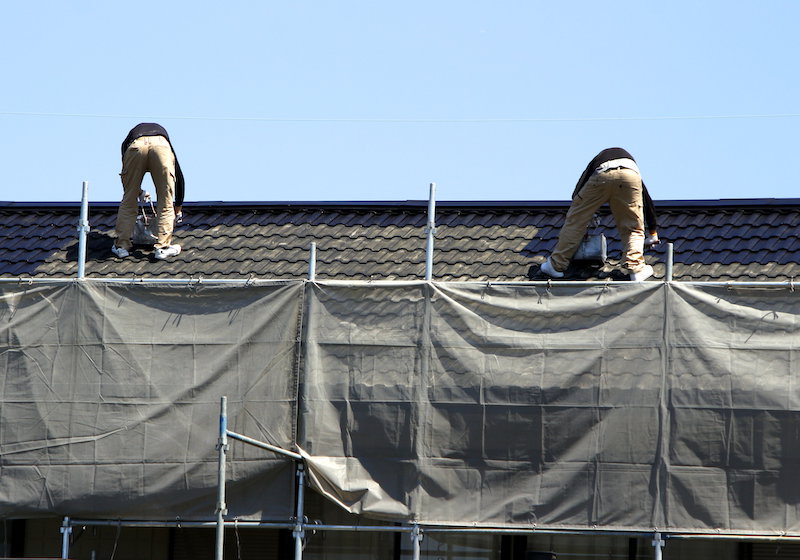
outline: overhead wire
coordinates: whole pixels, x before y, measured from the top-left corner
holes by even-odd
[[[575,122],[641,121],[713,120],[756,119],[786,119],[800,117],[800,113],[777,113],[773,114],[666,115],[640,116],[576,117],[487,117],[465,118],[423,118],[401,117],[396,118],[370,117],[278,117],[173,115],[149,116],[145,118],[162,120],[235,121],[247,122],[324,123],[427,124],[455,124]],[[142,115],[125,115],[78,113],[0,111],[0,116],[57,117],[63,118],[138,119],[144,118]]]

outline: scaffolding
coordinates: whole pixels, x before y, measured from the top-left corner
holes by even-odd
[[[306,531],[392,532],[406,534],[410,537],[412,545],[412,560],[420,560],[420,545],[426,533],[437,534],[477,534],[522,535],[545,534],[594,536],[599,535],[637,538],[650,537],[655,560],[662,560],[667,541],[677,539],[727,539],[777,543],[800,543],[800,536],[768,536],[709,533],[670,533],[657,530],[652,532],[616,531],[596,530],[592,531],[493,527],[446,527],[416,523],[392,526],[386,525],[329,525],[317,523],[308,523],[304,516],[305,474],[304,458],[301,454],[272,445],[229,430],[227,426],[227,397],[222,397],[220,403],[218,451],[217,521],[119,521],[64,518],[60,531],[62,535],[62,560],[69,560],[70,538],[74,526],[102,526],[150,528],[173,528],[178,527],[215,528],[215,560],[223,560],[224,528],[291,530],[294,543],[294,560],[302,560]],[[224,520],[227,513],[225,498],[226,457],[230,438],[285,457],[294,461],[296,476],[296,513],[294,519],[284,523],[231,520]]]
[[[276,446],[228,429],[227,398],[222,396],[219,415],[217,503],[215,521],[184,521],[79,519],[64,517],[60,530],[62,537],[62,559],[68,559],[72,529],[77,526],[113,526],[162,528],[181,527],[216,528],[215,559],[223,560],[224,528],[247,528],[291,530],[294,543],[294,560],[302,560],[304,543],[307,531],[393,532],[407,534],[411,540],[413,559],[420,559],[420,544],[425,533],[493,534],[526,535],[530,534],[611,535],[642,538],[650,536],[656,560],[661,560],[665,546],[670,539],[728,539],[779,542],[800,542],[800,537],[791,535],[768,535],[696,532],[672,532],[657,529],[653,531],[625,531],[556,529],[550,528],[468,527],[441,526],[422,523],[408,523],[397,525],[328,525],[308,522],[304,515],[305,488],[307,484],[305,458],[301,453]],[[293,461],[295,473],[295,517],[284,522],[226,520],[226,461],[231,439]],[[89,231],[87,194],[88,184],[84,181],[80,220],[78,224],[79,246],[78,281],[117,284],[131,284],[144,283],[170,285],[190,285],[194,284],[248,286],[269,284],[277,281],[253,279],[241,280],[165,279],[85,279],[86,237]],[[427,225],[425,282],[432,282],[433,244],[435,229],[435,184],[431,184]],[[693,284],[730,289],[757,287],[783,288],[794,292],[794,281],[782,282],[705,282]],[[14,278],[0,279],[0,283],[71,283],[76,279],[50,279]],[[670,242],[667,246],[666,272],[663,283],[673,283],[673,247]],[[560,287],[584,287],[608,285],[609,281],[558,281]],[[308,282],[316,282],[316,243],[310,245]],[[490,283],[495,286],[518,285],[550,287],[554,284],[548,280],[518,283],[504,282]]]

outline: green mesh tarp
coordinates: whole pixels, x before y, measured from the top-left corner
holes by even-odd
[[[220,396],[227,395],[231,430],[285,448],[302,450],[313,487],[349,511],[371,518],[460,526],[642,530],[800,535],[800,396],[796,349],[800,340],[800,299],[791,289],[746,289],[658,283],[567,286],[413,283],[289,283],[272,286],[210,287],[96,284],[86,282],[67,285],[4,286],[0,303],[0,365],[4,373],[0,406],[0,516],[66,515],[117,518],[213,518],[216,493],[216,450]],[[287,520],[292,516],[293,466],[290,459],[238,443],[231,443],[228,470],[228,517]]]

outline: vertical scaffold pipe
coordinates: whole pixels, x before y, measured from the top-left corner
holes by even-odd
[[[420,543],[422,539],[422,535],[419,526],[415,524],[411,533],[412,545],[412,560],[420,560]]]
[[[668,283],[673,281],[673,258],[674,254],[673,249],[673,243],[668,243],[667,248],[667,258],[665,279]]]
[[[428,219],[426,231],[427,236],[426,251],[426,257],[425,280],[429,282],[432,278],[433,258],[435,227],[435,197],[436,183],[430,183],[430,190],[428,206]]]
[[[661,534],[657,531],[654,536],[654,540],[651,542],[654,547],[654,553],[655,551],[654,558],[656,560],[662,560],[662,550],[665,545],[665,541],[661,538]]]
[[[71,536],[72,530],[69,517],[65,517],[62,524],[61,528],[62,538],[62,554],[61,556],[62,560],[65,560],[69,559],[70,536]]]
[[[310,248],[309,260],[308,279],[310,281],[315,281],[316,271],[316,243],[312,241]]]
[[[216,537],[215,560],[223,560],[224,538],[224,517],[227,513],[225,501],[226,459],[227,443],[227,397],[221,397],[219,427],[218,452],[218,484],[217,515]]]
[[[77,229],[79,234],[78,269],[78,278],[83,279],[85,275],[85,266],[86,256],[87,238],[89,230],[88,215],[88,181],[82,182],[82,192],[80,216]]]
[[[295,551],[294,560],[302,560],[303,548],[303,540],[305,536],[303,528],[304,516],[304,480],[305,476],[303,462],[297,461],[297,500],[295,528],[293,532],[293,536],[295,540]]]

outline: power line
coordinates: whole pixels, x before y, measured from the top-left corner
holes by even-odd
[[[475,118],[369,118],[347,117],[342,118],[328,117],[311,118],[307,117],[256,117],[163,115],[157,116],[66,113],[24,112],[6,112],[0,111],[0,115],[7,116],[78,118],[139,120],[143,119],[168,120],[227,121],[289,123],[353,123],[376,124],[468,124],[578,122],[641,121],[715,120],[754,119],[784,119],[800,117],[800,113],[766,114],[700,115],[656,116],[576,117],[511,117],[505,118],[497,117]]]

